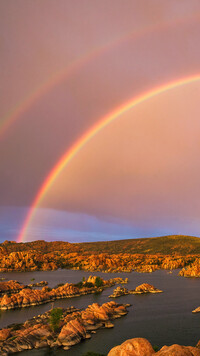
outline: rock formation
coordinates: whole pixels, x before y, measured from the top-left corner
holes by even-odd
[[[171,255],[163,254],[158,254],[151,252],[153,254],[141,253],[127,253],[124,251],[140,251],[143,245],[147,239],[142,239],[136,249],[131,248],[135,242],[132,241],[129,249],[124,247],[131,242],[123,242],[123,247],[119,245],[123,252],[113,253],[112,248],[112,242],[108,247],[107,252],[100,253],[95,244],[93,246],[94,251],[90,250],[90,244],[70,244],[66,242],[54,242],[36,241],[29,243],[14,243],[6,242],[0,245],[0,272],[17,271],[55,270],[59,268],[63,268],[92,271],[117,272],[130,272],[134,270],[140,272],[152,272],[159,269],[170,269],[183,268],[179,275],[200,277],[199,259],[199,255],[178,255],[178,244]],[[190,249],[187,251],[194,251]],[[154,239],[149,239],[150,241]]]
[[[182,269],[179,273],[179,275],[186,277],[200,277],[200,259],[198,258],[199,259],[195,259],[195,260],[192,264],[187,267]]]
[[[32,287],[30,288],[35,287],[41,287],[49,285],[48,284],[48,282],[46,281],[40,281],[42,282],[37,282],[29,284],[28,287]]]
[[[196,313],[200,312],[200,307],[198,307],[191,312]]]
[[[9,309],[14,309],[22,307],[34,306],[56,300],[56,299],[67,298],[84,295],[97,292],[101,292],[104,288],[109,287],[119,282],[124,281],[120,278],[112,279],[107,281],[95,276],[90,276],[87,281],[76,284],[72,284],[67,283],[64,285],[51,289],[45,286],[41,290],[28,288],[21,289],[18,293],[14,293],[11,295],[4,294],[0,300],[0,309],[6,310]],[[95,285],[97,279],[101,286]]]
[[[156,288],[154,286],[147,283],[144,283],[136,287],[134,291],[131,293],[136,294],[152,293],[159,293],[163,292],[163,291]]]
[[[148,340],[147,340],[143,338],[135,338],[133,339],[127,340],[123,343],[120,345],[113,348],[112,348],[108,354],[108,356],[150,356],[155,353],[155,352],[152,347]]]
[[[198,345],[197,343],[197,347],[185,346],[181,346],[176,344],[169,346],[164,346],[157,352],[154,351],[149,341],[143,338],[135,338],[127,340],[120,345],[113,348],[112,348],[108,354],[108,356],[149,356],[153,355],[158,356],[200,356],[200,348],[199,350]]]
[[[131,294],[137,294],[154,293],[159,293],[164,292],[160,290],[149,284],[145,283],[143,283],[143,284],[135,288],[135,290],[128,290],[127,288],[123,288],[119,286],[114,290],[112,295],[108,296],[111,298],[115,298],[126,295]]]
[[[91,337],[91,332],[103,327],[107,327],[108,328],[112,326],[111,320],[115,319],[127,314],[127,305],[121,305],[112,301],[101,305],[94,303],[84,310],[80,311],[72,307],[61,311],[63,311],[58,330],[52,331],[49,321],[51,311],[45,313],[25,322],[23,325],[12,325],[6,329],[0,330],[0,352],[1,356],[6,356],[13,353],[35,348],[46,347],[61,347],[67,350],[67,349],[83,340]]]
[[[14,293],[18,292],[24,288],[25,286],[16,281],[12,280],[5,282],[0,282],[0,294],[9,293]]]

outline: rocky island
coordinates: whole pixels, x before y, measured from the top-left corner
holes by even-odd
[[[67,309],[58,308],[54,309],[25,322],[24,324],[17,324],[11,325],[6,328],[0,330],[0,352],[1,356],[6,356],[13,353],[31,349],[45,347],[56,348],[60,347],[66,350],[85,339],[90,338],[92,333],[101,328],[109,328],[114,326],[112,322],[114,319],[119,318],[127,314],[127,308],[130,304],[118,304],[112,301],[100,305],[96,303],[90,305],[84,310],[80,311],[72,307]]]
[[[10,293],[8,294],[12,293],[16,293],[20,291],[26,287],[22,284],[21,285],[18,281],[12,280],[11,280],[4,282],[0,282],[0,296],[1,294]]]
[[[138,294],[155,293],[159,293],[163,292],[163,291],[156,288],[154,286],[147,283],[144,283],[135,288],[135,290],[129,290],[126,288],[118,286],[113,292],[113,294],[108,297],[110,298],[115,298],[126,295],[131,294]]]
[[[198,307],[191,312],[195,313],[199,313],[200,311],[200,307]]]
[[[126,281],[119,277],[107,280],[104,280],[99,277],[94,276],[90,276],[86,281],[83,281],[76,284],[68,283],[65,284],[52,289],[45,286],[41,290],[37,289],[33,289],[28,287],[24,288],[21,288],[19,292],[11,294],[12,295],[4,294],[0,299],[0,309],[4,310],[39,305],[44,303],[51,302],[58,299],[75,297],[79,296],[93,293],[100,292],[105,288],[113,286],[114,284],[123,283]]]

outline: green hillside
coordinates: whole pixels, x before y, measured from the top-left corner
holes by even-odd
[[[173,235],[169,236],[163,236],[161,237],[149,238],[131,239],[101,242],[83,243],[78,245],[85,251],[95,252],[100,253],[120,253],[143,254],[174,254],[174,253],[182,255],[193,254],[200,254],[200,238],[198,237],[179,235]]]
[[[35,251],[44,254],[52,252],[53,253],[57,251],[68,253],[72,252],[87,253],[100,253],[117,254],[121,253],[142,254],[161,254],[168,255],[175,254],[184,255],[191,254],[200,255],[200,238],[198,237],[178,235],[173,235],[169,236],[166,236],[151,238],[129,239],[112,241],[80,243],[70,243],[62,241],[47,242],[43,240],[39,240],[25,243],[18,243],[6,241],[0,245],[1,253],[9,253],[17,251]]]

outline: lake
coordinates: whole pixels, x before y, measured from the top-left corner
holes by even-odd
[[[57,355],[80,356],[88,351],[92,351],[107,354],[112,347],[117,345],[130,338],[139,337],[147,338],[152,344],[160,347],[164,345],[178,344],[195,346],[200,338],[200,313],[194,314],[191,311],[200,305],[200,280],[197,278],[186,278],[178,276],[179,270],[174,270],[172,274],[164,270],[159,270],[152,273],[113,273],[91,272],[72,270],[57,270],[55,271],[19,272],[0,273],[0,277],[16,280],[24,284],[29,284],[32,278],[37,282],[44,280],[48,281],[49,287],[53,287],[59,283],[76,283],[82,280],[82,278],[91,275],[97,275],[105,279],[116,277],[128,278],[130,282],[126,285],[128,289],[135,289],[135,287],[145,282],[152,284],[157,288],[163,290],[163,293],[142,295],[129,295],[114,299],[110,299],[108,297],[116,287],[107,288],[102,294],[98,295],[93,294],[69,299],[62,299],[54,302],[54,307],[68,307],[72,305],[78,308],[85,308],[90,304],[94,302],[101,304],[111,300],[114,300],[119,303],[130,303],[131,306],[127,315],[114,321],[114,329],[98,329],[95,335],[94,333],[91,339],[87,340],[73,347],[67,351],[61,350],[53,351],[49,354],[47,350],[34,350],[21,352],[19,356],[34,356]],[[1,328],[13,323],[20,323],[37,315],[43,313],[51,308],[51,303],[41,305],[6,311],[1,311],[0,318],[0,328]]]

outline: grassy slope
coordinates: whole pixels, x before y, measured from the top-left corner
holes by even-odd
[[[4,242],[0,246],[4,252],[8,253],[16,251],[27,251],[34,250],[37,252],[45,253],[58,251],[69,252],[78,252],[101,253],[121,253],[144,254],[173,254],[175,253],[180,255],[195,254],[200,254],[200,238],[196,237],[179,235],[172,235],[170,236],[166,236],[151,238],[131,239],[101,242],[81,243],[70,244],[72,243],[59,241],[51,242],[46,242],[42,240],[26,243],[20,243]]]
[[[92,251],[100,253],[127,253],[156,254],[172,254],[176,253],[181,255],[192,254],[200,254],[200,238],[191,236],[175,235],[165,236],[153,238],[149,238],[133,239],[113,241],[106,242],[84,243],[81,244],[81,248],[85,251]]]

